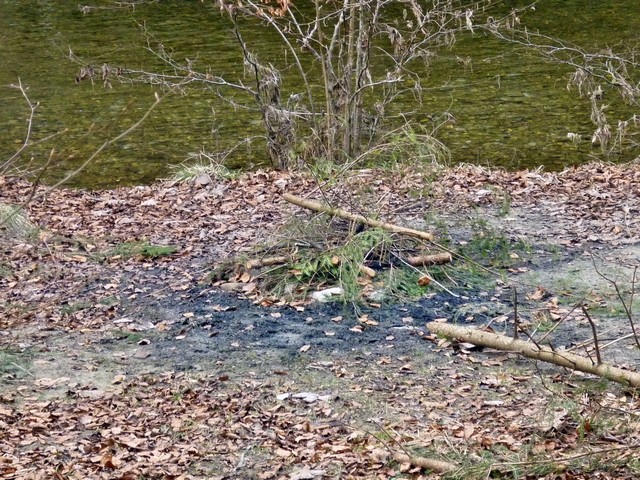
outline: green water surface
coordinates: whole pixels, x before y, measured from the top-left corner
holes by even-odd
[[[168,0],[129,8],[97,8],[84,15],[76,0],[0,0],[0,161],[16,151],[24,139],[29,110],[20,93],[8,86],[20,80],[29,87],[30,100],[40,103],[33,126],[34,140],[68,128],[67,132],[29,151],[23,158],[41,165],[55,148],[48,181],[59,179],[82,163],[96,148],[134,123],[153,102],[158,87],[147,85],[124,85],[114,81],[111,88],[105,88],[101,81],[75,83],[80,66],[67,58],[69,51],[98,67],[106,62],[132,69],[159,70],[163,65],[147,51],[141,23],[155,36],[151,43],[154,48],[161,42],[178,60],[192,59],[199,70],[207,70],[234,80],[242,77],[242,57],[228,20],[221,15],[214,2]],[[569,68],[545,63],[535,55],[478,33],[461,35],[453,49],[440,51],[437,59],[423,73],[425,86],[430,88],[421,107],[408,97],[398,110],[415,111],[417,120],[424,122],[447,109],[457,121],[441,131],[440,137],[451,149],[453,162],[469,162],[513,168],[543,166],[549,170],[587,162],[600,152],[586,141],[576,145],[566,140],[568,131],[588,136],[592,133],[589,100],[579,97],[576,91],[566,91]],[[168,166],[182,162],[191,151],[224,151],[249,136],[262,134],[259,113],[236,109],[218,99],[214,93],[194,87],[181,95],[170,95],[137,132],[109,148],[80,175],[72,180],[72,185],[98,188],[147,183],[168,174]],[[522,18],[527,27],[590,47],[614,46],[622,42],[639,42],[640,0],[616,1],[542,0]],[[274,33],[257,24],[244,29],[244,36],[263,60],[280,57],[281,45]],[[229,159],[235,166],[250,167],[267,161],[263,145],[258,141],[250,149],[242,147]],[[619,102],[612,101],[608,115],[613,120],[630,114]],[[522,2],[498,2],[503,12]],[[295,85],[285,84],[284,98],[295,91]],[[90,5],[110,7],[114,2],[95,2]],[[623,160],[632,158],[638,152],[630,152]],[[471,59],[466,65],[460,59]]]

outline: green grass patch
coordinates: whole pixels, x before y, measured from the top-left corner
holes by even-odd
[[[128,330],[117,329],[112,331],[112,335],[114,339],[119,340],[124,340],[128,342],[136,344],[141,341],[144,337],[141,333],[137,332],[128,331]]]
[[[90,307],[91,303],[84,301],[78,302],[71,302],[63,304],[60,308],[60,313],[65,316],[71,315],[77,312],[81,311]]]
[[[26,215],[22,207],[14,205],[0,203],[0,235],[10,239],[24,240],[28,240],[36,237],[39,230],[36,225],[31,222]]]
[[[456,259],[452,264],[430,267],[429,271],[432,277],[437,281],[454,289],[456,288],[490,290],[494,288],[498,278],[505,279],[505,275],[492,272],[485,269],[480,265],[461,259]]]
[[[158,245],[145,242],[125,242],[110,249],[93,255],[93,257],[99,260],[112,259],[128,259],[134,257],[139,257],[145,259],[154,259],[169,256],[178,251],[177,247],[170,245]]]
[[[13,274],[12,270],[8,267],[7,268],[6,264],[0,263],[0,278],[4,278],[9,277]]]
[[[324,158],[317,158],[312,162],[305,164],[313,178],[318,182],[322,182],[326,184],[326,186],[332,186],[339,182],[344,174],[344,166],[339,165]]]
[[[518,240],[514,241],[493,229],[484,219],[477,219],[470,224],[471,230],[468,240],[461,242],[457,248],[444,241],[442,242],[456,254],[453,263],[430,267],[429,272],[435,280],[454,289],[458,288],[488,290],[493,289],[498,279],[506,280],[506,269],[511,268],[526,260],[531,253],[531,247],[525,242]]]
[[[215,153],[202,150],[196,153],[190,153],[186,160],[182,163],[178,165],[170,167],[171,173],[169,180],[178,183],[188,183],[225,180],[237,177],[238,173],[230,170],[224,165],[227,155],[231,152]]]
[[[433,288],[429,285],[425,286],[421,286],[418,281],[425,274],[417,269],[411,269],[404,267],[399,268],[391,267],[382,274],[380,282],[384,285],[383,290],[385,297],[395,300],[409,300],[418,298],[429,292]]]
[[[10,380],[20,378],[30,374],[29,369],[31,362],[31,354],[17,350],[18,349],[8,348],[0,348],[0,377]]]
[[[392,169],[396,168],[405,169],[409,166],[434,166],[440,169],[450,161],[450,152],[446,146],[431,133],[428,128],[415,125],[406,124],[401,128],[390,132],[385,135],[385,139],[367,153],[364,160],[370,165],[381,166]]]
[[[472,234],[471,238],[459,248],[458,253],[488,267],[501,268],[511,267],[519,261],[521,261],[521,257],[531,254],[531,247],[527,243],[520,240],[513,241],[489,226],[486,221],[480,219],[475,221],[471,224]]]
[[[117,296],[109,296],[98,300],[98,304],[108,306],[112,306],[117,305],[121,302],[120,301]]]

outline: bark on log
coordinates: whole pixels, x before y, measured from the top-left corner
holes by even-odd
[[[433,241],[434,237],[431,233],[420,231],[383,222],[368,218],[358,214],[354,214],[339,208],[334,208],[316,201],[304,199],[288,193],[284,193],[283,198],[287,201],[296,205],[312,210],[332,215],[352,221],[361,223],[376,228],[380,228],[388,231],[418,238],[431,242]]]
[[[447,252],[440,252],[440,253],[428,255],[423,255],[411,257],[408,258],[407,261],[411,266],[417,267],[433,265],[440,265],[452,262],[452,257],[451,253]]]
[[[603,363],[599,365],[593,363],[591,359],[583,357],[564,351],[554,351],[549,348],[539,348],[534,344],[481,330],[444,323],[430,322],[426,327],[431,331],[439,335],[450,337],[477,345],[518,353],[530,358],[539,360],[602,377],[615,382],[640,388],[640,373],[633,372]]]

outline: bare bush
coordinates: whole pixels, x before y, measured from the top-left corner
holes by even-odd
[[[99,80],[109,87],[113,78],[123,82],[141,82],[184,90],[195,84],[211,89],[217,96],[235,108],[246,108],[258,111],[264,126],[266,147],[273,165],[279,168],[295,167],[316,158],[342,163],[358,157],[364,150],[375,147],[386,131],[406,122],[416,112],[394,112],[393,104],[400,97],[411,96],[419,110],[425,96],[420,73],[436,54],[437,49],[453,45],[459,33],[473,31],[475,23],[492,2],[480,1],[469,7],[466,3],[437,0],[426,2],[391,0],[346,0],[330,2],[315,1],[305,5],[285,0],[241,2],[218,0],[219,8],[231,21],[243,57],[244,77],[235,79],[225,78],[211,71],[199,70],[191,60],[179,61],[143,27],[149,51],[167,67],[164,72],[148,72],[105,65],[99,68],[83,64],[77,80]],[[247,19],[274,31],[281,41],[282,62],[261,60],[241,34]],[[298,85],[296,91],[285,91],[284,85]],[[287,82],[282,81],[285,74],[291,77]],[[73,60],[82,61],[70,53]]]

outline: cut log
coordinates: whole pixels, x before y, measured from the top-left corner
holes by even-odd
[[[416,230],[391,224],[368,218],[358,214],[354,214],[339,208],[335,208],[316,201],[304,199],[288,193],[284,193],[283,198],[287,201],[296,205],[312,210],[333,215],[348,220],[361,223],[375,228],[379,228],[384,230],[417,238],[432,242],[435,237],[430,233]]]
[[[359,271],[365,275],[370,278],[374,278],[376,275],[376,271],[373,269],[369,267],[364,265],[360,265],[359,270]]]
[[[400,463],[407,463],[413,466],[434,471],[438,473],[444,473],[452,471],[459,467],[448,462],[425,457],[420,457],[405,455],[407,454],[395,453],[392,458]]]
[[[453,338],[473,344],[521,354],[529,358],[540,360],[567,368],[599,376],[612,381],[626,385],[630,385],[636,388],[640,387],[640,373],[633,372],[605,364],[595,364],[591,359],[583,357],[564,351],[556,351],[544,347],[538,348],[535,344],[505,336],[476,329],[443,323],[429,322],[426,327],[431,331],[439,335]]]
[[[406,262],[412,266],[417,267],[435,265],[440,265],[452,262],[452,257],[451,253],[447,252],[441,252],[436,254],[424,255],[409,257]]]
[[[285,264],[291,260],[285,256],[275,256],[273,257],[267,257],[256,259],[249,260],[244,264],[247,269],[261,268],[266,266],[270,266],[279,265]]]

